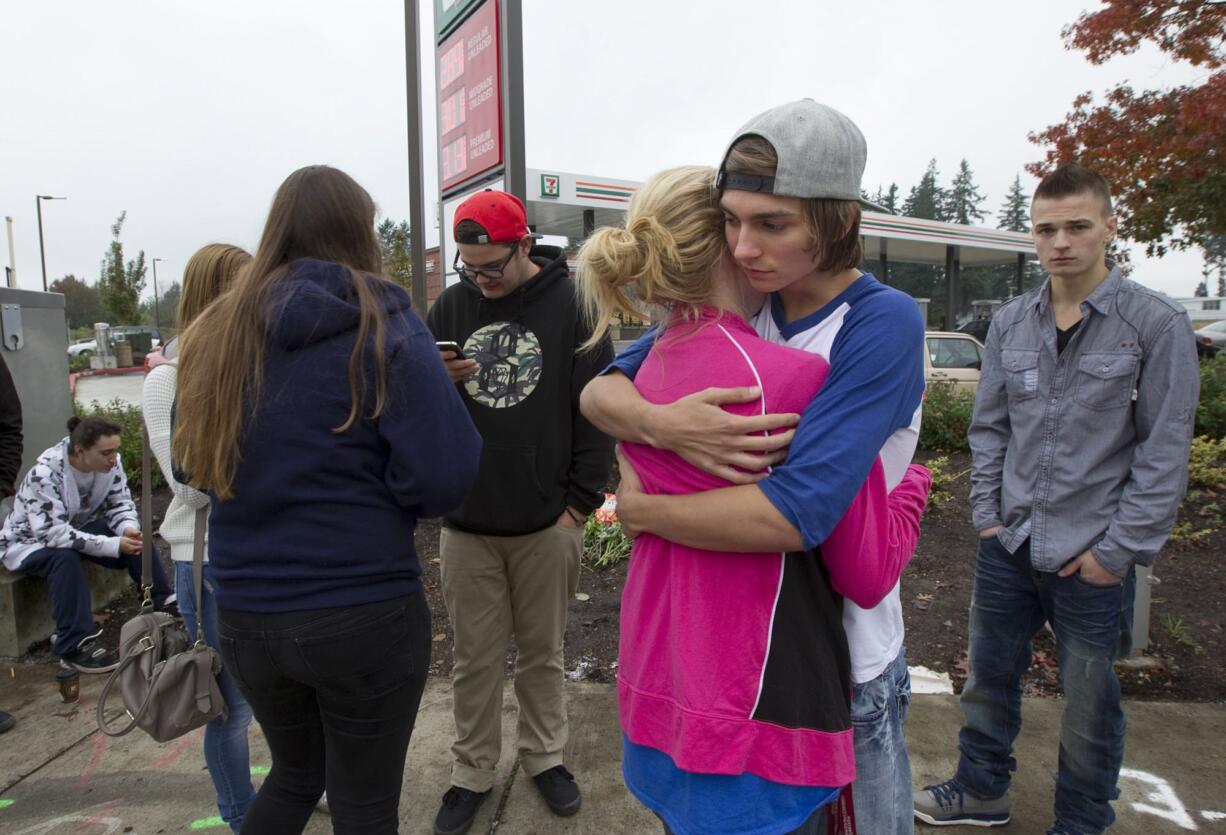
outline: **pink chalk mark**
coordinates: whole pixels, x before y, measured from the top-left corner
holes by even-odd
[[[102,761],[108,746],[108,737],[100,732],[94,732],[92,739],[92,750],[89,760],[75,782],[76,788],[81,788],[90,778]]]

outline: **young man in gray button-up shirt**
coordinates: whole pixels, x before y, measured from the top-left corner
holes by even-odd
[[[1060,741],[1053,835],[1095,835],[1111,825],[1126,728],[1113,661],[1130,648],[1135,564],[1150,565],[1171,531],[1186,485],[1188,457],[1199,391],[1199,374],[1192,327],[1181,305],[1124,277],[1104,255],[1116,228],[1106,181],[1090,169],[1068,164],[1042,179],[1031,208],[1035,245],[1049,281],[998,309],[990,326],[969,438],[973,456],[971,504],[974,524],[980,536],[970,620],[970,673],[961,698],[965,718],[956,777],[915,793],[916,817],[933,824],[1001,825],[1009,821],[1008,788],[1016,763],[1010,753],[1021,722],[1021,676],[1031,660],[1030,639],[1048,621],[1055,631],[1066,699]]]

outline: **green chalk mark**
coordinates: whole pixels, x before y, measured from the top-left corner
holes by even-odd
[[[266,775],[270,773],[271,767],[269,766],[257,766],[250,766],[250,773],[253,775]]]
[[[11,799],[0,799],[0,810],[5,809],[13,805],[15,801]]]
[[[213,816],[192,821],[189,825],[189,829],[196,830],[226,826],[225,821],[219,816]]]

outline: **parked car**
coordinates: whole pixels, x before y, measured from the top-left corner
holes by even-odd
[[[70,357],[82,355],[87,356],[91,355],[97,351],[96,339],[89,339],[85,340],[80,340],[68,346],[67,352]]]
[[[957,388],[973,392],[977,388],[982,361],[983,345],[971,335],[958,332],[928,332],[925,336],[926,347],[925,356],[925,381],[927,386],[937,382],[953,382]]]
[[[116,326],[111,329],[111,340],[125,339],[134,334],[148,334],[151,338],[153,348],[161,345],[161,336],[160,331],[156,326],[134,325],[127,326]],[[97,346],[96,339],[89,339],[76,342],[68,346],[67,351],[70,356],[84,355],[88,356],[97,352]]]
[[[1203,358],[1215,356],[1226,344],[1226,320],[1221,320],[1207,325],[1194,331],[1198,356]]]

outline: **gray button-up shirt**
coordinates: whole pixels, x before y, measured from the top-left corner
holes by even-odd
[[[973,457],[971,501],[973,522],[978,531],[1003,524],[999,539],[1012,553],[1029,538],[1032,567],[1040,571],[1055,571],[1090,548],[1101,565],[1120,577],[1135,563],[1150,565],[1169,534],[1186,487],[1188,458],[1199,392],[1199,370],[1191,324],[1183,308],[1165,296],[1126,279],[1115,268],[1080,306],[1083,320],[1062,354],[1057,355],[1057,335],[1050,299],[1050,282],[1000,307],[990,323],[969,437]]]

